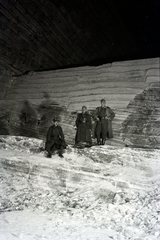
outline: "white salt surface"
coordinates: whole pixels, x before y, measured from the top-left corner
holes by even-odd
[[[96,146],[89,149],[74,149],[70,145],[64,154],[64,158],[60,159],[57,155],[52,156],[52,159],[46,159],[43,152],[36,153],[30,149],[32,145],[35,149],[43,143],[39,140],[23,138],[16,142],[14,137],[9,137],[6,142],[3,138],[0,151],[1,163],[1,186],[0,191],[1,195],[0,235],[0,240],[15,240],[19,239],[28,240],[42,239],[47,240],[120,240],[153,240],[160,239],[160,150],[155,150],[133,149],[123,147],[103,146],[100,147]],[[3,165],[4,159],[8,159],[12,162],[26,162],[32,166],[36,164],[39,166],[48,165],[51,169],[58,165],[59,167],[67,170],[66,184],[65,188],[56,187],[55,190],[47,188],[46,184],[41,177],[36,178],[37,186],[33,185],[31,181],[22,178],[21,173],[17,173],[9,172]],[[73,184],[69,173],[73,172],[78,177],[81,173],[84,177],[82,183],[77,181],[77,188],[73,189]],[[22,141],[29,144],[24,147]]]

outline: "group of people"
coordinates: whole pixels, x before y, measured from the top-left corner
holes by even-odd
[[[105,142],[107,138],[113,138],[112,123],[113,118],[115,117],[115,113],[113,111],[110,107],[106,106],[106,102],[104,98],[101,101],[101,106],[96,108],[96,110],[93,115],[93,118],[96,122],[96,124],[94,132],[95,137],[97,140],[97,145],[105,145]],[[75,143],[77,146],[82,143],[84,143],[86,147],[91,147],[92,145],[92,135],[91,137],[92,129],[92,124],[91,115],[87,112],[87,108],[88,107],[84,106],[82,108],[82,112],[78,114],[75,124],[76,130]],[[65,149],[67,145],[65,141],[63,132],[62,128],[58,125],[58,119],[54,118],[56,119],[53,119],[53,124],[49,129],[47,133],[45,148],[48,154],[47,157],[51,158],[52,154],[55,150],[58,150],[59,156],[63,158],[63,149]]]

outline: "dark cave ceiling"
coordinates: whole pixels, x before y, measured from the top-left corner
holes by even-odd
[[[145,1],[135,0],[60,0],[56,1],[52,0],[0,0],[0,10],[1,14],[0,21],[1,30],[0,39],[1,56],[0,60],[1,68],[7,69],[11,69],[13,74],[17,75],[30,71],[65,68],[76,66],[91,65],[97,65],[115,61],[139,59],[146,58],[159,57],[159,44],[160,40],[159,33],[159,0],[147,0]]]

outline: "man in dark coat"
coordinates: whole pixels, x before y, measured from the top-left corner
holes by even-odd
[[[101,107],[97,107],[95,113],[95,118],[97,122],[95,130],[95,135],[97,139],[97,144],[100,145],[104,145],[105,143],[106,138],[113,138],[112,123],[113,118],[115,117],[115,113],[112,111],[110,107],[105,106],[106,102],[105,99],[102,99],[101,102]],[[102,142],[101,140],[102,138]]]
[[[90,114],[87,111],[87,110],[86,106],[83,106],[82,109],[82,113],[78,114],[76,121],[76,126],[77,130],[75,139],[75,143],[77,144],[82,143],[86,143],[87,148],[88,147],[91,146],[92,143],[91,134],[92,125],[91,118]]]
[[[62,128],[58,125],[58,119],[54,118],[56,119],[53,119],[53,124],[49,129],[47,133],[45,148],[45,149],[48,153],[47,157],[51,158],[52,154],[55,150],[59,150],[58,152],[60,157],[63,157],[62,153],[64,148],[65,149],[67,145],[66,145]]]

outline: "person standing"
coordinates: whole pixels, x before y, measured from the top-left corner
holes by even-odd
[[[106,103],[105,99],[102,99],[101,102],[101,107],[97,107],[95,113],[95,119],[97,122],[95,129],[95,136],[97,139],[97,144],[100,145],[105,145],[105,142],[107,138],[113,138],[112,123],[113,118],[115,117],[115,113],[113,112],[111,108],[105,105]]]
[[[82,113],[78,114],[75,125],[76,125],[77,131],[76,130],[75,143],[77,144],[84,143],[82,144],[86,143],[86,146],[89,147],[90,147],[92,143],[91,134],[92,125],[91,118],[90,114],[87,112],[87,108],[86,106],[82,106]]]
[[[62,155],[63,149],[65,149],[67,145],[65,142],[63,131],[61,127],[61,126],[58,125],[58,119],[56,118],[53,119],[53,124],[48,130],[46,140],[45,146],[45,150],[46,150],[48,154],[47,157],[50,158],[51,158],[52,154],[55,150],[58,150],[59,156],[62,157],[64,156]]]

